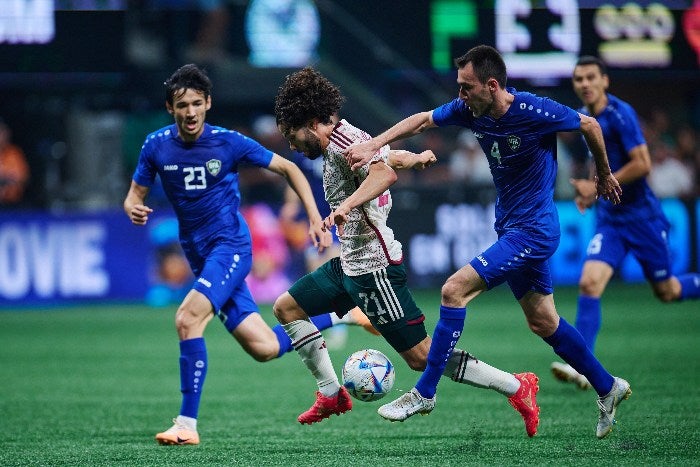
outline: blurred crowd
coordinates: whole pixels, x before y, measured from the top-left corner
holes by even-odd
[[[304,239],[305,228],[285,223],[280,214],[284,204],[286,183],[270,172],[254,167],[243,167],[239,170],[243,204],[242,211],[250,225],[253,236],[254,264],[248,283],[260,303],[271,301],[305,271],[301,268],[308,246]],[[395,149],[406,148],[418,152],[430,148],[438,155],[438,164],[422,172],[400,171],[397,184],[399,188],[420,188],[422,193],[437,189],[451,189],[463,192],[479,192],[482,200],[495,196],[487,160],[470,129],[443,129],[443,131],[430,131],[394,146]],[[656,109],[648,115],[640,116],[653,162],[649,183],[659,197],[675,197],[686,199],[700,196],[700,133],[688,123],[675,124],[664,109]],[[27,202],[25,195],[32,186],[31,166],[22,148],[13,142],[11,127],[0,118],[0,202],[3,209],[43,208]],[[154,305],[164,305],[176,300],[188,289],[191,279],[176,238],[176,228],[153,227],[158,240],[158,280],[147,300]],[[587,176],[587,148],[578,133],[563,133],[559,135],[558,155],[559,167],[556,195],[560,199],[571,199],[574,194],[568,178]],[[134,129],[121,133],[134,140],[122,144],[126,153],[120,170],[112,171],[122,180],[115,183],[126,191],[144,135],[138,132],[138,128],[151,128],[153,123],[168,124],[168,120],[155,112],[152,117],[137,118],[130,124]],[[289,158],[294,157],[287,143],[276,128],[275,119],[270,115],[258,115],[247,125],[237,125],[237,130],[256,139],[274,152]],[[150,205],[156,209],[168,207],[163,190],[156,184],[149,196]]]
[[[649,146],[653,167],[649,179],[650,186],[657,195],[662,198],[673,197],[685,198],[695,196],[700,196],[700,142],[698,132],[688,123],[673,125],[667,112],[663,109],[656,109],[648,118],[643,120],[643,129]]]
[[[4,208],[8,207],[19,206],[23,203],[25,191],[29,178],[29,166],[24,151],[12,141],[12,132],[10,127],[0,118],[0,205]]]
[[[685,199],[700,196],[700,131],[689,122],[674,122],[664,108],[656,108],[648,115],[639,115],[652,159],[652,171],[648,178],[649,184],[660,198],[675,197]],[[429,131],[410,140],[392,145],[396,149],[405,148],[418,152],[431,148],[438,157],[438,163],[429,170],[422,172],[401,171],[398,186],[445,186],[446,181],[455,186],[466,188],[472,186],[487,189],[492,185],[488,162],[471,130],[448,129],[447,131]],[[12,127],[0,117],[0,204],[5,208],[44,208],[24,196],[31,190],[42,188],[32,184],[31,167],[37,165],[28,159],[22,147],[12,140]],[[573,198],[573,192],[568,179],[588,177],[588,152],[582,137],[576,133],[560,133],[558,148],[559,173],[556,195],[559,199]],[[120,135],[126,140],[121,143],[124,152],[122,161],[113,171],[122,179],[111,182],[116,187],[127,187],[144,135],[138,132],[157,124],[168,125],[167,116],[155,111],[151,116],[129,118]],[[245,167],[241,172],[241,182],[245,203],[265,203],[275,210],[282,206],[285,182],[264,171]],[[289,147],[276,128],[274,117],[270,115],[258,115],[247,125],[234,125],[235,129],[254,138],[273,151],[288,158],[292,155]],[[151,197],[163,196],[156,190]],[[46,180],[45,173],[38,180]]]

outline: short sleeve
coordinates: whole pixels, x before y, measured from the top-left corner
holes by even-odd
[[[149,187],[153,185],[157,174],[156,167],[153,161],[153,153],[155,149],[155,145],[153,141],[153,135],[148,136],[141,150],[136,168],[133,177],[133,181],[140,185]]]
[[[635,147],[646,143],[646,142],[641,129],[636,112],[628,105],[619,107],[620,124],[618,129],[619,129],[620,138],[625,151],[628,152]]]
[[[433,110],[432,116],[434,124],[440,127],[451,125],[470,127],[473,120],[473,115],[468,106],[461,99],[457,98]]]

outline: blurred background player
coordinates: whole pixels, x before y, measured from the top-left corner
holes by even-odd
[[[292,341],[295,349],[316,380],[318,388],[315,404],[297,418],[301,424],[311,424],[352,409],[352,402],[346,389],[340,385],[322,335],[309,316],[315,316],[332,309],[342,314],[359,305],[375,327],[413,370],[425,369],[431,341],[425,330],[423,313],[416,304],[408,288],[401,244],[386,223],[393,201],[388,188],[398,179],[394,168],[425,168],[437,160],[431,150],[419,153],[391,150],[387,145],[377,149],[370,160],[354,172],[342,154],[350,144],[370,139],[367,133],[337,117],[344,99],[337,87],[313,68],[307,67],[288,76],[279,90],[275,104],[278,127],[292,148],[312,159],[323,158],[323,181],[325,196],[332,210],[325,222],[326,227],[336,226],[342,253],[299,280],[274,303],[273,311]],[[536,403],[537,377],[532,373],[510,374],[495,368],[459,349],[443,355],[446,362],[443,374],[457,382],[494,390],[506,396],[509,402],[523,417],[528,436],[535,436],[539,419],[539,408]]]
[[[197,419],[202,391],[208,367],[207,351],[203,334],[208,323],[216,313],[227,330],[255,360],[263,362],[279,357],[291,349],[291,342],[280,325],[272,329],[264,322],[245,282],[252,265],[251,233],[239,209],[238,165],[247,163],[264,168],[284,177],[301,198],[310,221],[309,234],[314,244],[322,249],[330,245],[330,236],[325,230],[308,183],[301,172],[293,163],[237,132],[204,123],[211,106],[211,82],[205,72],[190,63],[176,70],[166,82],[166,108],[175,122],[148,135],[142,148],[129,191],[123,204],[125,212],[135,225],[145,226],[153,210],[144,203],[157,174],[177,216],[181,245],[196,279],[176,312],[175,323],[180,342],[180,369],[182,400],[180,412],[171,428],[155,436],[160,444],[199,444]],[[339,320],[336,316],[325,314],[315,319],[319,329],[330,327]]]
[[[677,277],[673,275],[668,240],[669,223],[661,208],[660,202],[649,187],[646,178],[651,170],[651,157],[635,111],[628,103],[607,92],[609,81],[606,64],[597,57],[585,56],[579,59],[573,72],[573,89],[584,105],[579,112],[597,119],[601,127],[611,169],[615,177],[623,187],[621,203],[614,204],[606,200],[597,200],[594,179],[571,179],[576,191],[575,203],[581,213],[596,204],[596,232],[588,244],[587,255],[580,277],[576,327],[583,337],[589,349],[594,351],[602,320],[601,297],[614,273],[629,252],[637,259],[656,297],[663,303],[700,298],[700,274],[690,273]],[[583,389],[590,388],[589,380],[567,364],[553,361],[551,368],[555,377],[562,381],[573,382]]]

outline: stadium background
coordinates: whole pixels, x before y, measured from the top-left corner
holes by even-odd
[[[269,123],[275,91],[287,73],[311,63],[340,85],[347,99],[342,116],[375,134],[410,113],[438,106],[456,94],[451,59],[479,43],[493,44],[506,54],[511,86],[548,95],[575,108],[579,105],[567,79],[578,55],[603,55],[610,64],[611,91],[632,103],[650,128],[660,115],[668,119],[667,137],[673,142],[672,128],[690,127],[697,138],[700,121],[700,4],[683,1],[499,1],[449,0],[415,1],[291,0],[221,1],[219,12],[196,8],[196,1],[19,0],[0,10],[0,115],[13,130],[14,140],[26,152],[32,177],[23,203],[0,211],[0,306],[9,308],[99,300],[142,301],[161,306],[177,300],[190,279],[177,258],[176,225],[161,193],[154,189],[149,201],[158,213],[147,229],[132,227],[120,209],[145,134],[169,122],[163,107],[162,81],[178,66],[191,61],[205,65],[215,84],[209,122],[247,133],[281,154],[290,152]],[[452,177],[448,161],[462,135],[442,130],[404,143],[414,149],[433,147],[442,163],[421,174],[402,173],[394,192],[393,228],[404,245],[412,287],[432,288],[492,241],[492,188]],[[282,201],[283,183],[255,169],[244,169],[241,176],[244,206],[256,238],[256,266],[251,285],[264,303],[301,273],[300,251],[291,232],[278,223],[277,214]],[[559,157],[561,172],[557,192],[562,223],[562,243],[551,264],[558,284],[576,284],[593,216],[581,217],[572,206],[566,180],[579,169],[582,156],[580,142],[562,137]],[[695,189],[663,200],[672,225],[671,238],[675,273],[698,269],[700,262],[700,176],[695,175]],[[198,48],[200,34],[221,20],[227,21],[216,50]],[[637,266],[629,260],[618,278],[629,283],[642,280]],[[694,159],[686,162],[688,170],[700,174],[700,149]]]
[[[21,205],[0,208],[0,353],[4,383],[0,406],[0,466],[115,465],[453,466],[516,465],[696,466],[700,457],[700,364],[697,341],[700,325],[696,301],[661,306],[645,283],[634,284],[633,267],[606,290],[605,321],[596,352],[611,370],[633,382],[634,396],[623,408],[613,435],[601,441],[594,438],[595,396],[548,378],[551,350],[524,327],[520,311],[506,288],[479,297],[469,312],[468,329],[460,341],[470,352],[507,371],[532,371],[540,375],[541,422],[536,439],[526,438],[520,418],[498,393],[442,383],[440,407],[427,418],[392,425],[376,416],[376,403],[355,403],[352,413],[309,427],[298,426],[296,416],[312,401],[314,388],[301,361],[293,355],[261,365],[251,360],[220,326],[209,326],[206,335],[210,366],[199,428],[203,444],[192,448],[163,448],[152,441],[179,403],[177,345],[172,321],[174,304],[178,291],[162,281],[187,282],[187,272],[173,243],[176,224],[156,191],[151,198],[160,216],[147,230],[131,226],[120,208],[144,134],[168,122],[160,84],[175,68],[193,58],[204,58],[215,82],[212,122],[242,130],[273,146],[280,142],[268,118],[279,81],[296,66],[264,68],[250,64],[245,19],[251,5],[284,7],[286,0],[222,1],[223,10],[207,12],[187,7],[183,0],[0,0],[0,116],[9,124],[32,165],[32,180]],[[690,2],[608,1],[583,1],[369,0],[293,1],[318,19],[302,28],[287,15],[262,16],[266,33],[290,33],[291,40],[272,35],[272,52],[302,44],[301,35],[320,27],[312,61],[342,87],[348,99],[343,116],[375,133],[412,111],[435,106],[456,93],[448,58],[479,42],[495,43],[498,29],[514,38],[532,37],[530,45],[521,44],[508,64],[527,73],[552,72],[572,66],[565,51],[611,54],[622,62],[612,67],[613,92],[632,102],[652,129],[653,157],[660,156],[658,136],[665,115],[671,127],[690,126],[696,136],[699,127],[697,46],[691,46]],[[417,303],[425,311],[428,330],[435,326],[440,281],[491,234],[491,189],[457,180],[451,162],[458,142],[470,143],[468,136],[441,130],[409,144],[436,148],[442,164],[415,176],[404,172],[394,191],[393,225],[404,244]],[[282,271],[287,280],[299,273],[292,233],[281,237],[276,215],[283,185],[254,170],[243,174],[245,199],[258,241],[256,272]],[[664,201],[672,220],[675,266],[698,270],[698,175],[693,193]],[[565,241],[556,255],[558,281],[569,282],[577,276],[590,222],[572,212],[565,174],[558,188]],[[386,342],[350,326],[347,346],[330,351],[336,370],[352,350],[371,347],[384,351],[398,366],[393,396],[409,389],[416,379]],[[534,89],[576,106],[565,71],[564,76],[523,76],[510,80],[519,89]],[[219,50],[209,56],[195,53],[200,30],[214,31],[221,11],[229,14]],[[577,286],[561,285],[555,294],[559,311],[571,323],[575,318]],[[562,174],[574,173],[581,156],[574,141],[563,139],[559,159]],[[261,305],[262,318],[273,325],[271,306]],[[661,186],[677,189],[680,178]],[[286,50],[277,61],[299,53]],[[556,35],[564,22],[569,35]],[[672,131],[662,137],[680,143]],[[287,258],[284,269],[275,259]]]

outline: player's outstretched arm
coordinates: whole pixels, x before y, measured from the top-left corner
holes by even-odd
[[[129,191],[124,201],[123,206],[125,212],[133,224],[138,225],[145,225],[148,220],[148,215],[154,211],[144,204],[149,188],[138,184],[132,180]]]
[[[289,185],[296,193],[299,197],[307,213],[310,225],[309,228],[309,236],[314,246],[317,247],[319,252],[330,246],[331,238],[326,232],[323,220],[316,205],[311,188],[306,178],[299,168],[293,162],[275,153],[267,169],[284,177]]]
[[[597,195],[615,204],[619,204],[622,190],[617,180],[611,172],[605,148],[603,136],[601,128],[596,119],[579,113],[581,120],[581,125],[580,129],[593,156],[596,174],[595,178]]]
[[[425,111],[410,116],[399,122],[381,134],[367,141],[351,145],[345,152],[346,158],[353,171],[366,164],[382,146],[386,145],[392,142],[410,137],[420,133],[428,128],[435,127],[432,117],[432,111]]]
[[[432,150],[427,150],[418,154],[404,150],[390,150],[388,157],[388,165],[394,169],[412,169],[422,170],[434,164],[437,160],[437,159]]]

